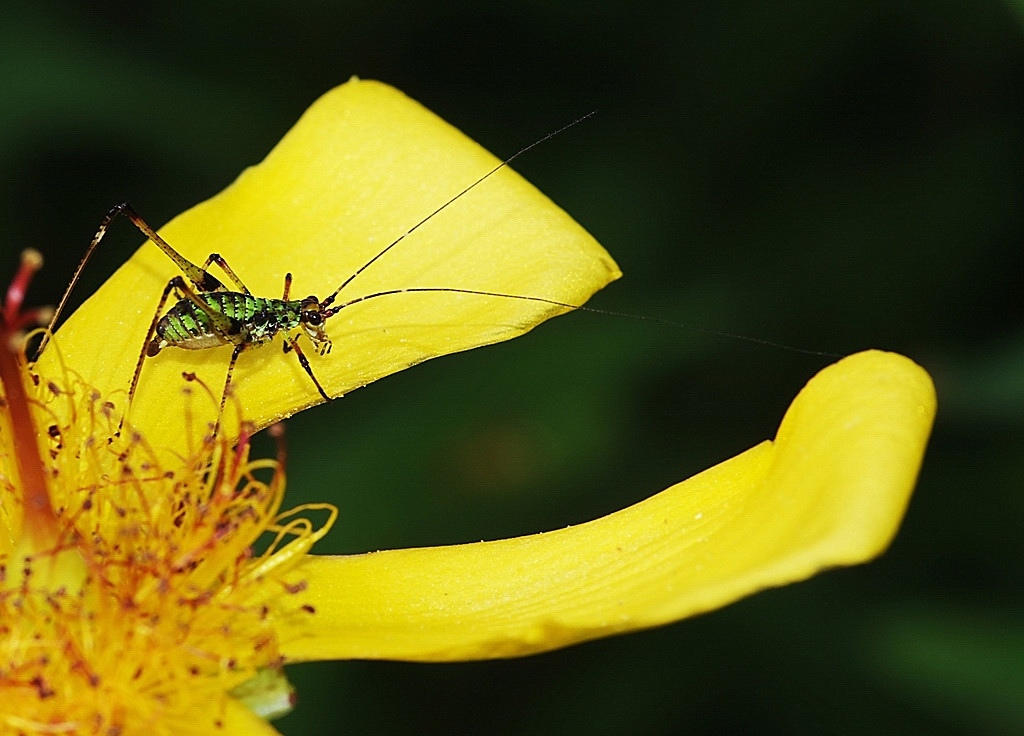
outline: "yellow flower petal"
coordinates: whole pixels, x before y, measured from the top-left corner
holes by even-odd
[[[201,265],[210,253],[220,253],[254,295],[281,298],[286,272],[294,274],[292,297],[328,296],[371,258],[498,163],[489,153],[403,94],[380,83],[354,80],[321,97],[268,156],[220,194],[177,217],[159,232],[182,255]],[[441,287],[491,291],[579,304],[620,274],[612,258],[563,211],[507,167],[429,220],[353,281],[340,295],[337,303],[392,288]],[[425,359],[514,337],[564,309],[536,302],[452,293],[410,293],[382,297],[346,308],[326,325],[335,347],[329,356],[317,356],[303,341],[315,374],[333,397]],[[126,392],[163,287],[179,271],[161,251],[148,242],[70,319],[40,362],[41,371],[53,373],[58,355],[105,396]],[[130,418],[154,446],[180,446],[182,433],[182,372],[196,372],[214,396],[193,401],[190,410],[199,427],[215,418],[231,350],[227,346],[193,352],[170,348],[146,361]],[[279,342],[240,356],[233,384],[246,417],[263,426],[322,400],[294,355],[283,355]],[[231,283],[214,265],[210,271],[233,291]]]
[[[214,733],[224,736],[279,736],[279,732],[264,719],[240,702],[228,699],[223,714],[215,718],[208,728],[208,733]],[[198,728],[195,732],[202,732]]]
[[[875,351],[853,355],[821,371],[794,400],[773,442],[766,442],[634,506],[587,524],[522,538],[449,547],[388,551],[357,556],[307,558],[293,574],[309,583],[301,598],[316,609],[309,623],[281,629],[281,651],[289,661],[343,658],[373,658],[436,661],[518,656],[622,632],[655,626],[718,607],[761,589],[803,579],[826,567],[859,563],[877,555],[887,546],[900,522],[919,469],[935,410],[934,388],[926,372],[903,356]]]

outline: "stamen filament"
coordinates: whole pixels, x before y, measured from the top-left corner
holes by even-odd
[[[22,538],[31,551],[54,550],[59,539],[59,531],[39,450],[37,429],[33,421],[27,393],[24,386],[20,333],[23,328],[38,317],[40,310],[22,312],[21,308],[28,285],[33,275],[42,266],[42,259],[38,252],[26,249],[22,254],[20,267],[7,292],[0,322],[0,377],[9,416],[24,507],[22,526],[24,532]]]

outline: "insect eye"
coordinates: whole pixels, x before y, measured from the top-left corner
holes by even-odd
[[[304,321],[312,325],[320,325],[322,322],[322,318],[320,312],[308,311],[304,313]]]

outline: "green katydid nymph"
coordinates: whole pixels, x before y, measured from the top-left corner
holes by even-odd
[[[167,347],[200,350],[227,345],[233,346],[220,399],[216,432],[230,391],[235,364],[242,352],[271,343],[280,335],[285,353],[294,352],[303,369],[325,401],[333,400],[317,377],[298,341],[300,334],[307,337],[316,353],[322,356],[331,352],[332,343],[325,329],[326,322],[347,307],[376,298],[411,292],[450,292],[492,298],[524,300],[573,309],[581,306],[541,297],[448,287],[414,287],[387,289],[337,302],[343,291],[351,282],[419,228],[524,153],[589,117],[590,113],[534,142],[503,161],[440,205],[360,266],[324,299],[311,295],[298,299],[291,298],[292,274],[286,274],[281,298],[255,296],[221,255],[211,252],[202,266],[193,263],[176,250],[126,202],[113,207],[104,218],[76,270],[56,310],[38,352],[42,350],[83,270],[114,220],[124,215],[181,270],[165,286],[142,344],[129,387],[126,406],[118,427],[118,433],[130,411],[146,359],[155,357]],[[215,263],[226,276],[230,287],[209,272]],[[177,300],[165,314],[164,309],[172,293]]]

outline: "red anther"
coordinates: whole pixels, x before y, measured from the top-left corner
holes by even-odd
[[[274,438],[277,451],[277,460],[279,467],[283,467],[287,458],[287,445],[285,437],[285,425],[284,421],[279,421],[267,427],[267,431],[270,436]]]
[[[7,290],[3,312],[3,318],[7,334],[16,332],[29,324],[37,323],[40,314],[42,310],[38,308],[23,313],[21,310],[27,289],[35,273],[41,268],[43,261],[41,254],[33,249],[26,249],[22,252],[20,266],[18,271]]]

